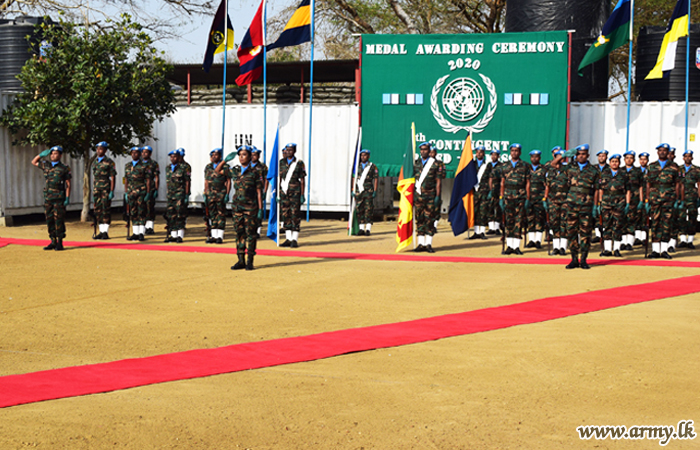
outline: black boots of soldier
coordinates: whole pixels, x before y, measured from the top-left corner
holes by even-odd
[[[64,250],[64,247],[61,238],[52,238],[51,243],[42,249],[47,250],[53,250],[60,251]]]
[[[254,255],[250,254],[248,255],[247,264],[245,260],[245,254],[238,254],[238,261],[235,265],[231,267],[231,270],[239,270],[243,269],[250,270],[254,270]]]
[[[107,232],[100,232],[100,233],[94,236],[93,239],[98,240],[109,240],[110,238]]]
[[[572,252],[571,254],[572,258],[570,263],[566,266],[566,269],[582,268],[583,269],[591,269],[587,261],[587,253],[582,253],[580,261],[577,253]]]

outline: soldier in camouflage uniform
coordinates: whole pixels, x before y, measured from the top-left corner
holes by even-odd
[[[237,234],[237,250],[238,262],[230,269],[235,270],[245,269],[254,270],[254,257],[256,252],[257,234],[257,224],[262,216],[262,194],[263,184],[259,172],[250,166],[252,149],[248,145],[239,147],[237,152],[240,164],[233,167],[232,172],[233,200],[233,224]],[[218,165],[215,171],[219,174],[223,174],[223,165]],[[235,154],[231,153],[226,158],[227,162],[235,158]],[[248,255],[247,263],[245,260],[246,246]]]
[[[599,151],[595,154],[598,160],[598,164],[596,166],[599,170],[601,174],[606,169],[609,167],[607,163],[608,151],[604,149]],[[591,242],[593,243],[597,243],[601,241],[602,232],[600,224],[600,221],[597,221],[594,226],[595,235]]]
[[[262,197],[264,201],[266,197],[266,193],[269,186],[269,180],[267,180],[268,168],[264,161],[261,161],[260,158],[262,151],[256,147],[252,145],[251,167],[258,171],[259,175],[260,174],[263,185]],[[257,237],[259,240],[260,236],[262,223],[262,218],[258,220],[257,233]],[[263,209],[263,216],[264,214],[264,208]]]
[[[150,195],[151,186],[149,182],[150,176],[150,172],[147,166],[140,160],[141,156],[141,151],[140,147],[131,147],[131,153],[132,161],[125,165],[125,202],[128,206],[130,218],[133,230],[133,234],[126,239],[144,241],[147,208],[146,203]]]
[[[641,237],[637,229],[640,219],[641,210],[643,207],[642,191],[643,189],[644,177],[640,168],[634,166],[635,156],[635,151],[629,150],[623,154],[625,165],[624,170],[627,174],[631,195],[628,213],[626,214],[625,227],[622,239],[621,250],[632,250],[635,243],[635,237],[641,244]]]
[[[489,228],[487,235],[500,234],[500,224],[502,215],[498,205],[500,193],[501,177],[499,167],[499,160],[500,154],[499,150],[492,150],[490,154],[491,159],[490,164],[488,181],[488,191],[487,200],[489,202],[487,214],[488,214]]]
[[[564,151],[560,149],[555,152],[552,161],[550,161],[545,177],[545,194],[543,200],[543,206],[548,211],[549,217],[549,225],[552,232],[553,239],[552,244],[552,255],[565,255],[567,246],[566,229],[566,200],[569,188],[565,165],[563,165],[563,159]]]
[[[638,219],[639,220],[635,230],[639,232],[639,241],[635,240],[634,245],[641,245],[648,241],[648,232],[647,219],[650,217],[646,210],[645,206],[648,200],[646,189],[646,176],[648,172],[649,153],[645,152],[641,152],[639,155],[639,159],[640,169],[642,173],[642,182],[640,202],[638,209],[639,210]]]
[[[108,231],[111,221],[111,200],[113,199],[116,176],[115,162],[105,156],[108,146],[107,142],[102,141],[96,145],[96,158],[93,163],[93,191],[94,213],[99,229],[99,234],[93,236],[93,239],[109,239]]]
[[[370,150],[363,148],[360,152],[360,161],[352,178],[352,192],[356,202],[356,213],[359,224],[359,230],[358,235],[364,235],[369,236],[371,232],[371,228],[373,221],[373,203],[377,193],[378,179],[378,169],[373,163],[369,161],[370,155]]]
[[[487,239],[485,234],[487,225],[489,220],[489,207],[491,202],[488,197],[490,192],[488,182],[492,166],[485,159],[485,147],[481,145],[475,148],[475,160],[477,168],[477,178],[478,182],[474,196],[474,234],[468,239]]]
[[[664,143],[657,146],[658,156],[658,161],[649,164],[646,179],[647,202],[645,207],[647,214],[650,214],[650,230],[652,241],[652,249],[651,258],[659,258],[672,259],[668,252],[668,248],[671,235],[672,210],[678,207],[680,199],[680,188],[678,180],[678,167],[667,158],[671,146]]]
[[[677,244],[679,232],[681,225],[681,219],[680,215],[683,205],[677,202],[672,211],[671,230],[670,235],[669,246],[667,251],[669,254],[676,252],[675,248]],[[681,186],[682,186],[681,173],[681,169],[675,162],[675,148],[671,146],[668,157],[669,163],[673,165],[678,171],[678,179]]]
[[[442,181],[439,174],[439,169],[434,159],[429,156],[431,146],[429,142],[424,142],[419,145],[420,151],[420,157],[414,161],[414,172],[416,179],[414,194],[414,210],[418,245],[415,249],[416,252],[428,251],[430,254],[435,252],[432,246],[432,238],[436,231],[431,216],[433,209],[438,206],[440,201]]]
[[[438,175],[441,180],[444,180],[446,177],[446,166],[441,160],[437,159],[437,150],[434,144],[431,144],[430,157],[434,159],[436,164],[438,168]],[[439,203],[432,205],[434,206],[432,211],[431,218],[436,234],[437,232],[437,228],[439,224],[439,220],[441,216],[442,198],[440,197]]]
[[[211,161],[205,168],[205,179],[204,198],[208,212],[211,229],[211,235],[205,242],[210,243],[223,244],[224,233],[226,224],[226,206],[229,201],[231,188],[231,180],[232,174],[229,166],[225,163],[220,162],[223,156],[223,149],[219,148],[210,151],[210,157]],[[218,170],[219,166],[223,166]]]
[[[185,149],[178,149],[169,152],[170,162],[166,167],[167,201],[166,213],[167,225],[170,235],[166,237],[165,242],[174,242],[183,243],[187,214],[187,206],[189,201],[191,178],[191,173],[181,159]]]
[[[528,229],[528,243],[525,248],[534,248],[541,249],[545,229],[546,213],[543,202],[545,191],[546,167],[540,163],[541,157],[541,150],[532,150],[530,153],[530,207],[526,210]]]
[[[31,163],[42,170],[45,178],[44,195],[44,204],[47,227],[51,243],[44,248],[44,250],[64,250],[63,241],[66,233],[65,220],[66,208],[69,203],[72,176],[70,168],[60,161],[63,151],[62,146],[55,146],[34,157]],[[49,161],[40,159],[49,156]]]
[[[500,166],[502,179],[499,200],[499,205],[505,214],[504,232],[506,236],[507,247],[505,251],[506,255],[514,254],[521,255],[520,244],[522,237],[523,222],[526,218],[525,213],[530,206],[530,166],[520,159],[522,148],[521,144],[514,143],[509,146],[511,159]]]
[[[567,211],[566,228],[572,259],[566,268],[571,269],[579,267],[586,269],[590,268],[587,262],[587,258],[590,247],[593,224],[599,213],[597,206],[597,188],[601,173],[598,167],[589,164],[589,144],[579,145],[576,149],[567,151],[564,156],[569,157],[576,156],[576,160],[566,166],[565,172],[568,179],[569,189],[565,207]],[[579,250],[581,258],[579,263]]]
[[[626,226],[626,216],[629,212],[631,196],[629,178],[626,170],[620,169],[621,155],[615,154],[609,158],[609,167],[602,172],[598,185],[598,198],[600,202],[601,216],[604,220],[603,233],[604,249],[600,256],[608,257],[612,256],[621,257],[622,234]]]
[[[153,150],[151,146],[145,146],[141,147],[142,153],[142,161],[148,169],[151,191],[146,203],[147,209],[145,231],[145,235],[154,235],[155,209],[156,201],[158,194],[160,175],[159,163],[151,158]]]
[[[279,163],[279,172],[280,188],[279,201],[286,238],[285,242],[279,246],[298,248],[298,237],[300,228],[301,214],[301,207],[306,201],[304,194],[306,172],[304,162],[296,159],[295,155],[297,147],[295,143],[290,143],[283,149],[283,157]]]
[[[697,216],[700,205],[699,195],[700,185],[700,167],[692,165],[693,155],[693,150],[686,150],[683,154],[684,164],[680,170],[681,181],[683,185],[684,199],[683,206],[680,215],[683,220],[682,225],[682,230],[680,238],[679,248],[684,248],[695,249],[693,242],[696,229]]]

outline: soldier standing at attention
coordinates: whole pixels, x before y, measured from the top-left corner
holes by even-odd
[[[670,148],[669,144],[663,143],[656,147],[658,154],[658,161],[649,164],[646,179],[646,192],[647,200],[645,208],[647,213],[651,215],[650,224],[650,230],[652,241],[652,249],[651,258],[659,258],[672,259],[668,252],[671,230],[672,210],[682,198],[681,187],[678,181],[678,170],[672,162],[667,159]]]
[[[621,155],[615,154],[610,157],[609,166],[602,173],[598,184],[599,188],[598,197],[600,201],[599,209],[604,221],[603,239],[604,243],[604,250],[600,255],[607,257],[612,256],[621,257],[622,234],[625,227],[625,219],[630,209],[631,196],[629,178],[626,170],[620,170]]]
[[[552,249],[552,255],[565,255],[567,246],[566,231],[566,210],[565,205],[569,187],[568,184],[568,178],[565,170],[566,166],[562,165],[564,150],[559,150],[554,153],[554,158],[550,162],[545,179],[545,194],[543,200],[543,205],[549,214],[549,222],[553,237]]]
[[[262,193],[263,185],[258,171],[251,167],[251,148],[247,146],[240,146],[237,152],[240,164],[233,167],[232,172],[233,198],[233,225],[237,234],[237,250],[238,262],[230,269],[239,270],[244,268],[248,270],[254,270],[254,257],[256,252],[257,234],[257,224],[263,215],[262,204]],[[218,174],[222,174],[224,164],[219,164],[215,170]],[[236,155],[232,153],[226,156],[225,162],[231,161]],[[246,245],[248,255],[247,262],[245,261]]]
[[[623,154],[625,165],[624,170],[627,174],[631,196],[629,204],[629,209],[625,219],[625,229],[622,238],[621,250],[632,250],[635,243],[635,237],[641,244],[641,237],[640,233],[637,229],[640,214],[643,207],[643,199],[642,192],[644,180],[643,174],[640,168],[634,166],[635,156],[635,151],[629,150]]]
[[[567,239],[569,243],[572,260],[565,268],[570,269],[579,267],[583,269],[590,269],[587,258],[590,247],[593,222],[597,217],[599,212],[596,206],[597,202],[597,188],[601,173],[598,167],[589,164],[589,144],[583,144],[565,153],[566,157],[576,156],[576,160],[565,167],[568,180],[569,188],[565,207],[567,211]],[[581,258],[579,263],[579,250]]]
[[[145,203],[150,196],[150,176],[148,167],[140,160],[141,155],[141,151],[140,147],[131,147],[131,153],[132,161],[125,165],[125,202],[129,207],[129,213],[131,220],[133,234],[126,239],[144,241],[147,208]]]
[[[635,241],[634,245],[641,245],[648,240],[647,239],[646,221],[649,216],[646,210],[645,206],[648,200],[646,193],[646,178],[648,171],[649,153],[645,152],[640,152],[639,157],[640,169],[642,173],[642,184],[640,201],[641,205],[638,216],[639,221],[636,229],[639,230],[639,242]]]
[[[153,150],[151,146],[145,146],[141,147],[142,161],[148,169],[150,187],[151,191],[149,196],[146,202],[147,212],[146,216],[145,235],[154,235],[155,205],[158,194],[160,175],[159,163],[152,159],[151,158]]]
[[[607,163],[608,151],[604,149],[603,150],[599,150],[596,154],[598,161],[597,167],[601,174],[605,169],[609,167]],[[595,234],[591,242],[596,243],[600,242],[601,238],[602,231],[600,228],[600,223],[596,222],[594,226]]]
[[[669,243],[668,254],[676,252],[675,248],[677,244],[679,231],[681,227],[681,222],[680,213],[682,209],[682,202],[676,202],[672,212],[671,231]],[[675,147],[670,147],[668,159],[670,164],[675,167],[678,172],[678,177],[679,183],[682,183],[681,175],[682,176],[680,167],[675,162]]]
[[[64,250],[63,241],[66,233],[65,220],[66,208],[69,203],[72,176],[70,168],[60,161],[63,151],[62,146],[55,146],[34,157],[31,163],[42,170],[45,178],[44,195],[44,204],[47,227],[51,243],[43,250]],[[49,161],[40,159],[49,156]]]
[[[430,157],[434,159],[436,164],[438,168],[438,175],[441,180],[444,180],[446,177],[446,168],[445,164],[441,161],[437,159],[437,151],[435,145],[431,143]],[[439,224],[439,220],[441,215],[442,197],[440,197],[438,203],[434,205],[432,212],[431,217],[436,234],[437,232],[437,228]]]
[[[177,149],[169,153],[171,163],[166,168],[167,200],[166,215],[170,232],[170,236],[166,237],[165,242],[173,242],[182,243],[184,238],[185,227],[187,215],[187,207],[190,193],[191,173],[182,162],[180,155],[184,153],[184,149]]]
[[[205,168],[205,179],[204,198],[208,211],[209,218],[211,225],[211,236],[205,243],[210,243],[223,244],[224,233],[226,222],[226,205],[229,201],[229,196],[231,189],[231,170],[227,164],[221,162],[223,151],[220,147],[210,152],[211,161]],[[218,170],[218,166],[223,166]]]
[[[693,242],[696,229],[697,216],[700,205],[699,193],[700,191],[700,168],[692,164],[693,154],[693,150],[686,150],[683,154],[684,164],[681,168],[681,180],[683,184],[684,196],[684,201],[683,208],[681,212],[682,224],[682,233],[680,239],[679,248],[684,248],[695,249]]]
[[[500,193],[501,177],[499,167],[499,161],[500,154],[499,150],[492,150],[490,154],[491,159],[488,180],[489,192],[487,198],[489,203],[488,208],[489,231],[485,234],[500,234],[500,225],[501,217],[500,210],[498,205]]]
[[[94,212],[99,229],[99,233],[92,239],[109,239],[108,231],[111,221],[111,200],[113,200],[116,177],[115,163],[109,158],[105,156],[108,146],[107,142],[102,141],[96,145],[96,158],[93,163],[93,175],[94,181],[93,192]]]
[[[263,185],[262,195],[263,201],[266,197],[266,193],[269,186],[269,181],[267,178],[268,168],[264,161],[261,161],[260,158],[262,151],[256,147],[252,145],[251,167],[258,171],[259,175],[260,174]],[[257,233],[257,237],[259,240],[260,236],[262,223],[262,218],[258,220]],[[263,209],[263,216],[264,214],[264,207]]]
[[[530,167],[519,158],[523,147],[519,144],[515,143],[509,146],[511,160],[502,164],[500,169],[502,178],[499,199],[499,205],[505,214],[504,232],[506,236],[507,249],[505,251],[506,255],[514,254],[521,255],[520,244],[522,237],[523,220],[525,216],[525,211],[530,207]]]
[[[360,152],[360,161],[352,178],[353,195],[356,201],[356,205],[357,219],[359,223],[359,230],[358,235],[364,235],[369,236],[371,232],[371,228],[373,221],[373,202],[376,197],[378,181],[378,169],[370,160],[370,150],[363,148]]]
[[[304,194],[306,172],[304,162],[296,159],[295,154],[298,146],[294,143],[289,143],[283,150],[283,157],[279,163],[280,194],[279,200],[286,239],[280,246],[298,248],[298,237],[300,229],[301,213],[301,207],[306,201]]]
[[[414,251],[419,252],[426,251],[430,253],[435,252],[432,246],[432,238],[436,231],[431,217],[431,213],[436,206],[439,205],[441,192],[441,179],[439,175],[439,169],[434,159],[429,156],[431,146],[429,142],[424,142],[419,145],[420,151],[420,157],[414,163],[414,172],[416,179],[414,198],[414,203],[416,222],[416,227],[418,244]]]
[[[488,181],[490,172],[491,164],[485,161],[485,147],[480,145],[475,148],[476,156],[475,160],[477,167],[477,185],[475,186],[474,203],[475,216],[474,227],[474,234],[468,239],[487,239],[485,234],[488,221],[488,213],[490,201],[488,197],[490,192]]]
[[[541,155],[541,150],[532,150],[530,153],[530,206],[527,210],[528,236],[529,241],[525,248],[533,248],[541,249],[544,232],[545,228],[546,214],[543,202],[545,191],[546,167],[540,163]]]

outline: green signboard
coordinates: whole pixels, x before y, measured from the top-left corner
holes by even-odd
[[[361,111],[363,135],[362,146],[372,151],[372,158],[384,176],[398,176],[403,156],[410,143],[410,125],[416,123],[416,140],[434,142],[440,159],[447,163],[448,175],[453,177],[467,132],[471,133],[473,146],[484,145],[488,151],[495,149],[500,150],[502,160],[506,159],[508,146],[516,142],[522,144],[524,156],[532,149],[542,150],[543,162],[551,158],[550,151],[553,146],[565,146],[567,96],[568,40],[566,31],[492,34],[430,35],[362,35],[362,96]]]

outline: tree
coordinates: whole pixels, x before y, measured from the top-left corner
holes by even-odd
[[[173,69],[157,53],[148,34],[126,14],[117,22],[106,22],[109,27],[94,32],[75,24],[62,21],[57,25],[37,25],[37,31],[52,45],[46,58],[34,56],[27,62],[18,76],[24,89],[0,118],[0,124],[6,126],[15,137],[13,144],[54,146],[62,145],[66,153],[83,160],[83,207],[81,220],[86,222],[90,201],[90,169],[95,156],[90,153],[98,141],[108,141],[110,154],[125,155],[131,146],[152,137],[152,124],[175,111],[174,96],[166,77]]]

